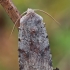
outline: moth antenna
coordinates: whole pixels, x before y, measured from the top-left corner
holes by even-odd
[[[40,11],[44,13],[50,17],[59,25],[61,24],[48,13],[42,10],[38,9],[32,9],[35,11]]]
[[[60,25],[60,23],[56,20],[48,13],[42,10],[38,9],[32,9],[35,11],[40,11],[44,13],[50,17],[57,23]],[[15,26],[20,18],[25,14],[28,12],[26,11],[22,13],[16,21],[11,32],[10,36],[10,38],[14,30]]]
[[[16,25],[18,21],[23,15],[27,13],[27,11],[26,11],[22,13],[16,21],[12,29],[10,36],[10,38],[12,34]]]

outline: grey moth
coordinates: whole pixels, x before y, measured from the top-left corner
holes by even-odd
[[[50,47],[48,37],[48,35],[44,24],[43,19],[41,16],[36,13],[35,13],[33,9],[29,9],[25,12],[27,13],[23,16],[22,17],[20,20],[19,32],[18,37],[18,44],[19,58],[19,70],[53,70],[52,63],[52,56],[50,51]]]

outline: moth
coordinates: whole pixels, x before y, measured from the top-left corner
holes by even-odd
[[[20,24],[18,38],[19,43],[18,41],[19,45],[18,43],[19,47],[18,46],[19,50],[18,48],[19,54],[19,64],[20,70],[53,70],[52,63],[52,56],[50,51],[50,47],[48,38],[48,34],[46,33],[46,29],[44,25],[43,18],[39,15],[34,12],[34,10],[30,9],[28,9],[26,15],[23,16],[20,20]]]
[[[19,33],[18,36],[18,44],[19,58],[19,70],[53,70],[52,61],[52,55],[50,50],[50,46],[47,32],[44,24],[46,23],[43,22],[43,18],[39,15],[36,13],[34,12],[37,10],[41,11],[48,15],[49,16],[55,21],[58,23],[52,16],[45,12],[41,10],[37,9],[28,9],[27,11],[22,14],[26,14],[24,16],[23,15],[21,19],[20,17],[17,19],[20,19]],[[15,24],[16,24],[18,20],[17,20]]]

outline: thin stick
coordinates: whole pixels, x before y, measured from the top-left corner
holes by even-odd
[[[0,3],[8,14],[11,20],[15,23],[18,18],[19,18],[20,14],[18,10],[14,5],[11,0],[0,0]],[[16,27],[18,28],[19,26],[19,22],[18,20]]]

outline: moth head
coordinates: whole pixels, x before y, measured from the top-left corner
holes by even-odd
[[[32,13],[34,13],[34,10],[29,8],[27,10],[27,14]]]

